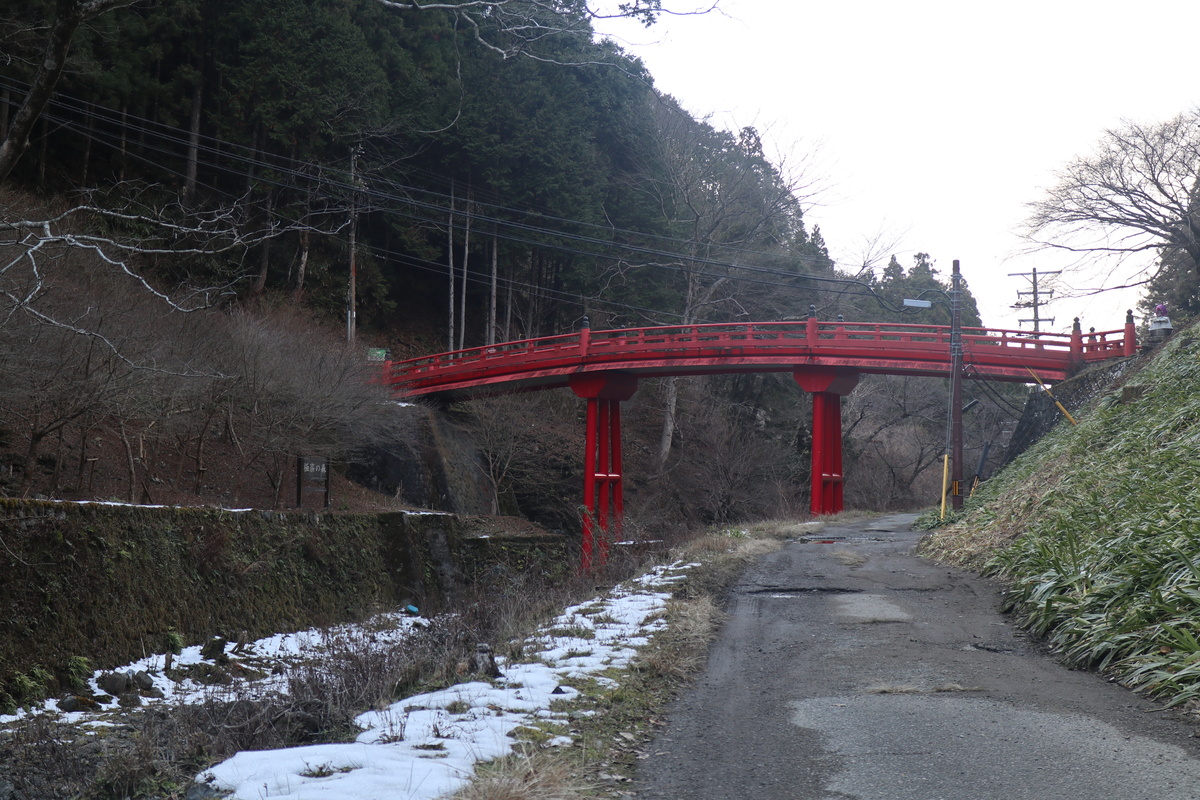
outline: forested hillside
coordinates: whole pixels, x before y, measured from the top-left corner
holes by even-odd
[[[947,288],[927,255],[910,265],[835,265],[820,234],[803,219],[811,180],[771,161],[757,130],[720,131],[659,92],[641,64],[592,32],[588,5],[517,2],[420,9],[374,0],[167,0],[157,3],[0,1],[0,150],[5,314],[0,336],[9,382],[1,394],[8,493],[81,496],[101,454],[119,453],[126,497],[144,500],[166,484],[202,495],[215,479],[208,457],[215,447],[257,478],[277,505],[290,459],[300,452],[350,458],[360,447],[404,435],[402,421],[377,401],[365,348],[387,348],[395,358],[571,330],[586,315],[594,328],[807,316],[945,322],[945,308],[901,316],[899,299]],[[807,465],[807,397],[785,376],[742,376],[647,383],[631,407],[632,508],[721,521],[803,507]],[[866,381],[847,404],[847,501],[882,509],[929,501],[930,466],[940,456],[946,397],[940,382],[897,378]],[[460,408],[455,419],[481,436],[480,462],[499,495],[498,507],[566,527],[577,512],[577,408],[569,402],[527,397],[491,410]],[[1004,399],[980,393],[985,410],[967,450],[1003,436]],[[650,19],[658,3],[638,1],[625,12]],[[65,69],[48,85],[48,65],[65,53]],[[483,435],[499,426],[511,432],[503,445]],[[554,424],[522,431],[532,413]],[[980,323],[969,295],[964,324]]]

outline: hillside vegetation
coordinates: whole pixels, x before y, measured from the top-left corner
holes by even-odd
[[[924,540],[923,552],[944,560],[983,569],[1011,582],[1007,605],[1021,623],[1043,637],[1073,666],[1095,668],[1111,674],[1127,686],[1184,704],[1200,696],[1200,519],[1200,459],[1196,455],[1200,432],[1200,342],[1189,328],[1128,372],[1123,382],[1076,415],[1077,426],[1064,423],[981,488],[963,513]]]
[[[378,366],[363,365],[367,348],[399,358],[571,331],[586,317],[594,329],[806,318],[948,323],[946,307],[902,309],[901,298],[944,296],[948,284],[925,252],[904,266],[881,250],[857,264],[835,265],[820,231],[805,218],[819,181],[778,157],[756,129],[720,130],[657,90],[645,66],[593,31],[588,4],[498,3],[400,7],[371,0],[294,0],[61,3],[0,1],[0,357],[9,380],[0,390],[0,496],[285,507],[297,454],[353,462],[365,451],[386,461],[418,436],[379,396]],[[791,513],[807,506],[810,400],[787,374],[646,381],[626,410],[629,516],[648,526],[723,523]],[[577,403],[570,397],[495,408],[492,401],[454,408],[454,420],[479,439],[479,474],[491,484],[496,508],[562,530],[578,528],[581,425]],[[947,396],[939,380],[870,376],[846,404],[846,503],[874,509],[911,508],[935,493]],[[1003,436],[1007,402],[988,391],[968,436],[968,460]],[[413,491],[413,481],[367,475],[400,503],[458,510],[451,491]],[[56,52],[68,62],[31,129],[22,126],[24,103],[46,88],[39,65]],[[51,30],[65,17],[87,20],[57,52]],[[964,325],[981,323],[969,290],[962,296]],[[649,3],[622,4],[622,14],[651,18]],[[537,15],[533,41],[527,34],[523,10]]]

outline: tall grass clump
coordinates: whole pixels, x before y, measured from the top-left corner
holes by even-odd
[[[1167,698],[1174,704],[1200,699],[1200,515],[1200,355],[1197,340],[1187,334],[1176,337],[1128,378],[1126,391],[1119,389],[1080,412],[1078,426],[1061,425],[986,486],[956,521],[932,534],[923,545],[925,553],[957,563],[981,567],[1011,583],[1006,603],[1021,624],[1044,637],[1069,665],[1107,671],[1129,687]]]

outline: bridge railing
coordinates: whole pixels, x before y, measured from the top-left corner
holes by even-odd
[[[539,369],[559,369],[589,362],[630,361],[685,357],[702,358],[734,355],[805,356],[815,347],[824,353],[863,348],[928,356],[935,361],[948,351],[951,337],[950,327],[889,323],[823,322],[811,319],[802,321],[688,325],[575,332],[430,355],[388,364],[387,382],[396,387],[435,379],[451,381],[464,375],[526,373]],[[961,330],[966,360],[1004,354],[1017,359],[1027,356],[1066,362],[1099,360],[1130,354],[1129,329],[1067,334],[967,327]]]

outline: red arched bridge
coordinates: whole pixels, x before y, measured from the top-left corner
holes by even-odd
[[[818,321],[815,317],[801,322],[757,322],[593,331],[586,327],[575,333],[492,345],[385,363],[385,380],[399,396],[465,399],[483,395],[568,387],[587,401],[583,537],[584,566],[606,558],[609,536],[619,525],[623,511],[620,404],[634,395],[639,378],[749,372],[790,372],[800,387],[813,394],[811,509],[814,516],[842,511],[842,449],[840,397],[850,393],[862,373],[951,377],[951,328],[946,326]],[[963,373],[978,379],[1025,382],[1034,375],[1047,383],[1062,380],[1085,363],[1132,355],[1137,350],[1134,323],[1130,313],[1122,330],[1082,333],[1077,320],[1071,334],[1041,333],[962,327]]]

